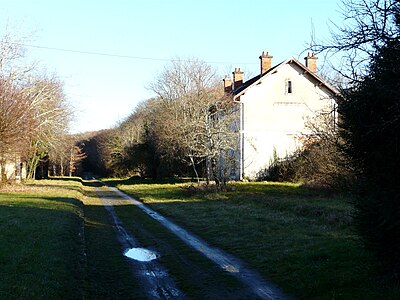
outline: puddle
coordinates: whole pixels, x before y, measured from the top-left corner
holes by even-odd
[[[159,256],[154,252],[144,248],[132,248],[128,250],[123,254],[127,257],[138,261],[145,262],[151,261],[158,258]]]

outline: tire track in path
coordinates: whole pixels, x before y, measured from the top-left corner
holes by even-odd
[[[246,266],[244,262],[220,249],[213,247],[198,237],[172,222],[163,216],[148,207],[139,201],[133,198],[114,187],[107,187],[112,191],[123,199],[138,207],[149,216],[156,220],[173,233],[189,246],[196,250],[219,266],[223,270],[236,278],[252,290],[255,296],[261,299],[274,300],[293,300],[293,297],[285,294],[279,287],[270,281],[265,279],[255,271]]]
[[[187,298],[182,291],[180,291],[176,285],[174,280],[165,268],[155,260],[147,261],[139,261],[127,258],[127,259],[133,270],[135,279],[139,280],[146,294],[148,299],[185,299]],[[122,222],[117,215],[114,209],[113,205],[120,203],[120,195],[114,193],[110,195],[110,192],[98,187],[95,187],[95,191],[101,200],[103,205],[111,217],[113,225],[117,234],[117,240],[121,245],[124,253],[133,248],[141,248],[139,241],[125,229]]]

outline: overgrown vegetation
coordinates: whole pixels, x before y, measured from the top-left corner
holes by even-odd
[[[345,151],[345,140],[341,137],[337,128],[337,120],[333,114],[330,113],[326,114],[321,114],[307,123],[307,126],[314,134],[302,136],[302,142],[303,146],[292,154],[289,158],[280,159],[275,155],[272,163],[266,173],[267,175],[264,179],[281,182],[300,182],[305,185],[310,187],[323,188],[338,192],[348,191],[353,185],[355,181],[355,176],[353,163],[348,155]]]
[[[131,181],[115,180],[107,181],[131,194],[214,245],[241,258],[265,276],[270,278],[290,293],[302,299],[378,299],[397,299],[400,294],[400,287],[395,285],[388,277],[381,277],[376,261],[370,253],[362,247],[353,218],[354,209],[349,198],[302,187],[298,184],[278,183],[234,183],[229,190],[217,193],[208,189],[191,188],[191,183],[171,183],[156,184],[149,180]],[[92,299],[121,297],[126,299],[142,296],[140,287],[131,280],[131,271],[125,262],[109,216],[91,187],[82,187],[80,180],[57,180],[35,182],[25,186],[10,186],[0,192],[0,260],[4,277],[0,283],[1,299],[28,298],[32,299],[51,298],[86,298]],[[164,254],[162,261],[178,280],[180,287],[190,295],[200,298],[213,276],[196,273],[204,281],[191,285],[185,265],[197,264],[196,270],[213,267],[210,263],[191,250],[184,248],[180,242],[152,219],[144,215],[135,207],[123,205],[114,208],[126,225],[145,246],[156,245]],[[221,282],[236,289],[235,283],[221,277]],[[84,236],[82,213],[84,211],[85,231]],[[194,258],[195,262],[188,263],[188,257]],[[183,252],[176,251],[175,246],[181,247]],[[82,198],[83,189],[87,197]]]

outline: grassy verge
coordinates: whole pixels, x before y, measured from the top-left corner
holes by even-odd
[[[233,184],[234,191],[215,193],[205,193],[186,188],[188,184],[149,184],[143,183],[137,184],[127,181],[110,180],[109,183],[138,198],[153,208],[215,245],[241,258],[264,275],[269,277],[288,292],[304,299],[400,299],[400,288],[379,276],[373,258],[361,245],[351,218],[352,207],[349,203],[350,199],[311,191],[292,184],[244,183]]]
[[[63,181],[43,181],[0,190],[0,299],[48,299],[71,298],[77,299],[83,297],[84,262],[83,252],[84,248],[83,240],[82,203],[81,183],[77,181]]]

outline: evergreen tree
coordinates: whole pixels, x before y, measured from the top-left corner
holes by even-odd
[[[357,219],[360,231],[368,245],[378,253],[381,260],[395,272],[400,272],[400,43],[399,38],[385,40],[383,45],[375,47],[376,51],[370,63],[368,74],[361,80],[343,93],[343,97],[339,103],[339,111],[341,115],[341,125],[343,135],[347,142],[347,151],[356,163],[358,179],[356,209],[357,207]],[[399,20],[397,10],[396,20]]]

